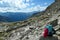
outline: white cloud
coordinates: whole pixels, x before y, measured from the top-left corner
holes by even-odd
[[[30,2],[30,0],[26,0],[26,2]]]
[[[35,3],[31,3],[31,5],[35,5]]]
[[[49,3],[45,2],[44,5],[47,5]]]
[[[37,11],[41,11],[46,9],[47,7],[48,6],[43,7],[39,5],[38,5],[34,7],[28,8],[25,10],[21,10],[22,13],[22,11],[27,12]]]
[[[20,10],[19,10],[16,8],[8,8],[10,7],[6,8],[0,8],[0,11],[7,12],[28,12],[37,11],[41,11],[46,9],[48,7],[41,7],[40,5],[36,5],[38,6],[33,7]]]
[[[4,2],[0,1],[1,4]]]
[[[46,7],[43,7],[39,5],[36,6],[29,9],[27,10],[37,11],[41,11],[46,9]]]
[[[30,5],[27,3],[25,5],[24,0],[3,0],[1,1],[0,2],[1,3],[3,3],[5,5],[4,3],[8,3],[11,7],[14,7],[22,9],[27,7],[28,6]]]
[[[32,0],[1,0],[0,3],[1,4],[6,5],[4,6],[8,6],[4,3],[8,3],[10,5],[7,7],[0,7],[0,12],[28,12],[37,11],[41,11],[46,9],[46,7],[42,7],[39,5],[37,5],[33,7],[28,8],[30,7],[28,6],[35,5],[35,3],[30,3],[32,4],[28,3],[24,3],[24,1],[28,2]],[[46,4],[46,3],[45,2],[45,4]],[[1,6],[1,5],[0,4],[0,6]],[[10,7],[9,8],[9,6],[10,6]]]

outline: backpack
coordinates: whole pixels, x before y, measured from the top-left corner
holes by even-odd
[[[48,29],[46,28],[44,28],[44,31],[43,36],[46,37],[48,36]]]
[[[48,29],[48,32],[52,32],[53,26],[49,24],[44,27]]]
[[[52,27],[52,31],[48,33],[48,36],[54,36],[52,35],[56,33],[56,32]]]

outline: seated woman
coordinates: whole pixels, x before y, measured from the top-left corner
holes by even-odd
[[[52,35],[56,33],[56,32],[53,27],[52,25],[48,24],[47,24],[44,29],[44,33],[43,36],[45,37],[50,36],[54,36]]]

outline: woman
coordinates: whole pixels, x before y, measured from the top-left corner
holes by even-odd
[[[50,36],[54,36],[52,35],[55,34],[55,30],[54,30],[52,25],[48,24],[47,24],[44,29],[46,29],[44,31],[44,35],[43,33],[44,37]],[[46,31],[47,31],[47,32],[46,33]]]

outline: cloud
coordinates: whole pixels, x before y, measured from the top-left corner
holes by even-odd
[[[36,6],[29,9],[33,11],[41,11],[46,9],[46,7],[43,7],[39,5]]]
[[[4,2],[0,1],[1,4]]]
[[[31,5],[35,5],[35,3],[31,3]]]
[[[32,12],[32,11],[41,11],[46,9],[46,7],[42,7],[42,6],[40,6],[39,4],[38,5],[35,5],[35,3],[32,2],[32,3],[30,3],[31,0],[2,0],[0,1],[0,12]],[[26,3],[24,3],[26,1]],[[35,6],[33,6],[34,4]],[[46,3],[45,4],[46,4]],[[33,7],[32,6],[33,6]]]
[[[39,5],[29,8],[25,8],[27,9],[18,10],[17,8],[8,8],[10,7],[6,8],[0,8],[0,11],[7,12],[28,12],[39,11],[45,10],[47,7],[45,7],[47,6],[43,7]]]
[[[22,13],[22,11],[27,12],[37,11],[41,11],[46,9],[47,7],[48,6],[41,7],[43,6],[37,5],[36,6],[29,8],[28,8],[25,10],[21,10]]]
[[[26,2],[30,2],[30,0],[26,0]]]
[[[45,2],[44,5],[47,5],[49,3]]]
[[[24,0],[3,0],[1,1],[0,2],[1,3],[4,5],[5,5],[4,3],[10,4],[9,5],[9,6],[18,8],[22,9],[27,7],[28,6],[30,5],[28,3],[24,3]],[[6,6],[7,6],[8,5],[6,5]]]

